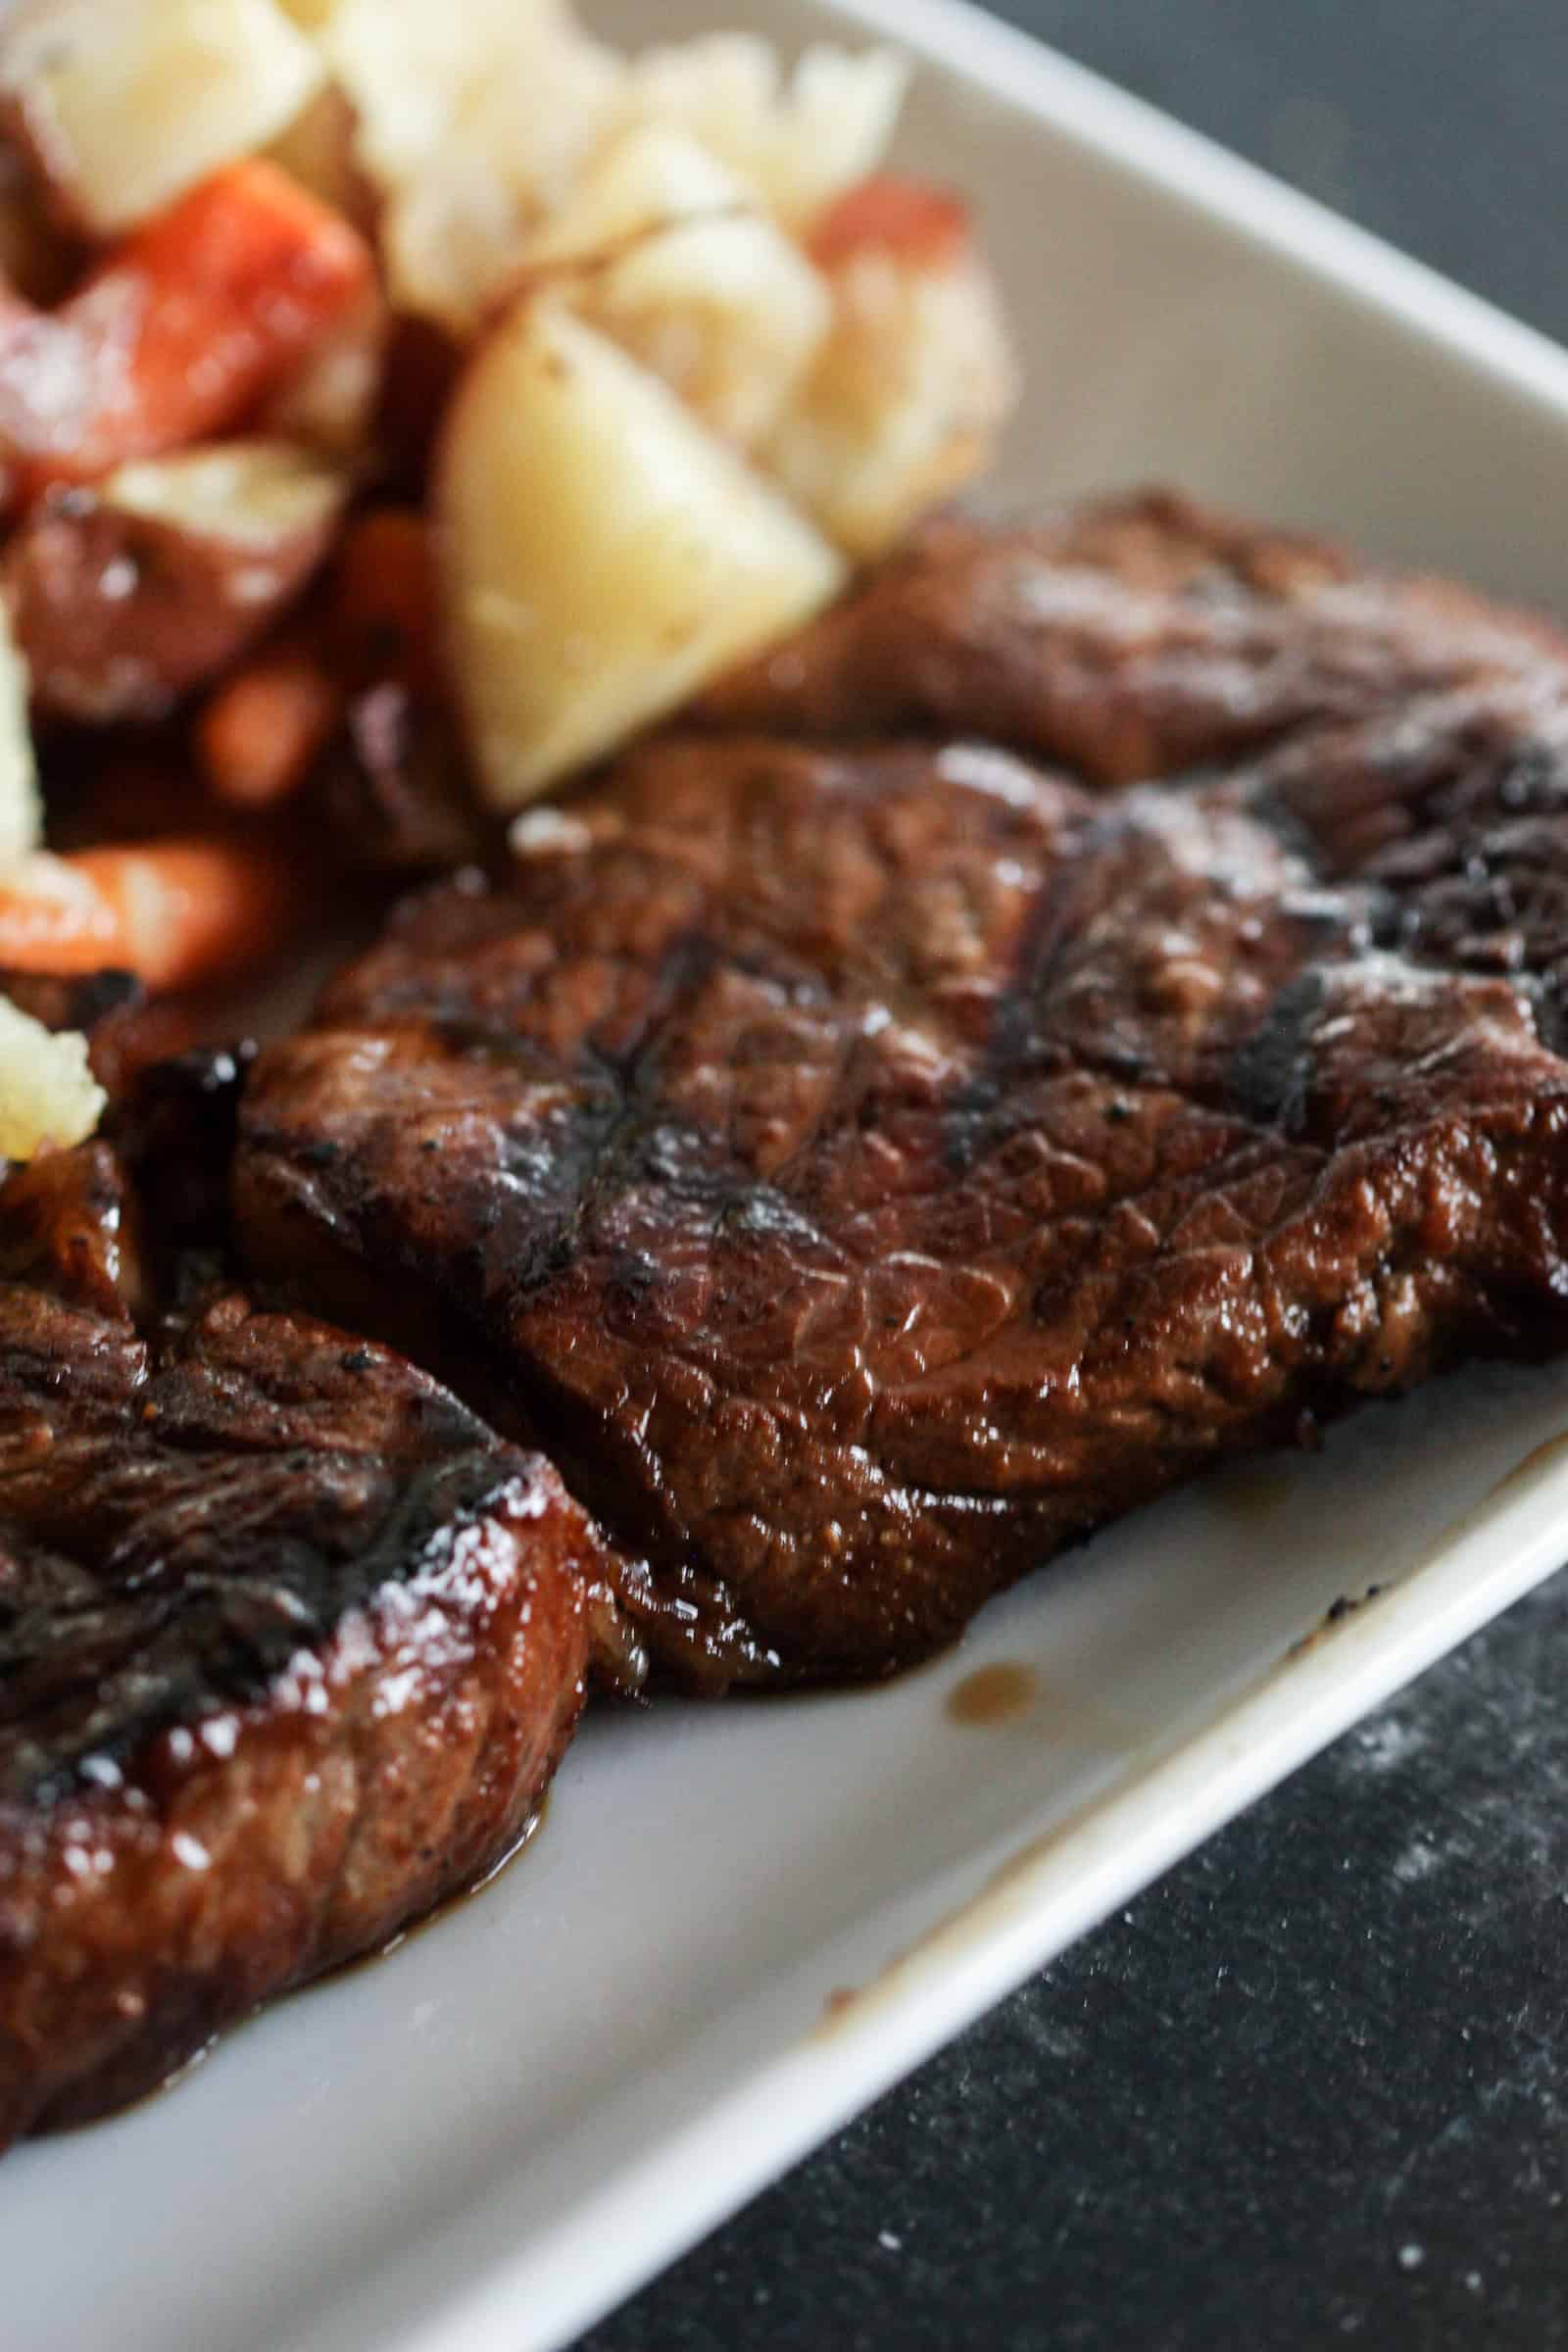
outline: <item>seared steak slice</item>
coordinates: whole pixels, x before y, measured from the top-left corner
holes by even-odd
[[[963,519],[941,519],[793,643],[742,670],[709,696],[700,713],[709,723],[839,740],[903,732],[977,736],[1069,766],[1095,782],[1113,785],[1232,760],[1310,720],[1372,713],[1426,690],[1568,664],[1568,640],[1536,616],[1498,610],[1446,581],[1370,572],[1341,547],[1241,523],[1156,491],[1066,512],[1037,526],[996,531]]]
[[[93,1146],[13,1176],[0,1197],[0,2146],[26,2130],[93,2116],[150,2087],[261,1999],[369,1948],[494,1863],[520,1835],[570,1734],[583,1694],[589,1582],[603,1572],[594,1535],[546,1463],[506,1446],[424,1376],[378,1348],[304,1317],[263,1313],[229,1295],[144,1340],[123,1310],[137,1281],[121,1184],[108,1152]]]
[[[1048,842],[1080,807],[1076,793],[1006,772],[1006,790],[942,790],[925,756],[834,765],[808,753],[702,747],[644,760],[564,818],[566,853],[532,859],[505,894],[463,882],[409,908],[386,944],[335,984],[325,1030],[266,1054],[245,1099],[235,1188],[242,1243],[267,1278],[437,1362],[499,1421],[536,1428],[574,1485],[660,1557],[652,1582],[622,1580],[623,1596],[656,1649],[701,1680],[770,1679],[786,1642],[792,1670],[888,1671],[910,1651],[887,1614],[887,1582],[843,1576],[817,1538],[839,1518],[851,1547],[860,1487],[871,1543],[882,1535],[881,1473],[858,1451],[848,1392],[795,1458],[771,1424],[769,1391],[840,1390],[857,1347],[839,1250],[791,1205],[792,1164],[853,1099],[868,1182],[899,1148],[875,1127],[906,1082],[929,1090],[926,1041],[904,1025],[877,1030],[891,1000],[981,1046]],[[670,1446],[702,1476],[741,1480],[791,1554],[779,1573],[793,1596],[777,1623],[732,1583],[729,1542],[708,1544],[674,1494],[650,1512],[644,1488]],[[556,1342],[535,1358],[522,1325],[558,1311],[584,1324],[560,1338],[590,1382],[556,1378]],[[619,1363],[629,1380],[627,1424],[590,1401]],[[728,1516],[748,1546],[763,1525],[749,1504]],[[662,1427],[636,1434],[635,1418],[657,1393]]]
[[[726,737],[672,739],[628,760],[598,788],[523,826],[516,879],[502,889],[466,881],[414,903],[330,991],[316,1031],[265,1053],[242,1105],[236,1195],[242,1242],[258,1271],[381,1329],[438,1331],[492,1402],[509,1395],[614,1534],[652,1559],[654,1592],[626,1591],[667,1666],[699,1682],[883,1675],[949,1642],[987,1595],[1074,1538],[1214,1462],[1477,1351],[1532,1353],[1568,1340],[1568,1086],[1557,981],[1568,950],[1568,700],[1550,669],[1293,737],[1254,765],[1102,802],[996,749],[827,749]]]

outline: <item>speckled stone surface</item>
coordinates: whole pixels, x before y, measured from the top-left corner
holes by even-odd
[[[982,2346],[1001,2352],[1275,2352],[1356,2340],[1381,2352],[1549,2352],[1568,2343],[1568,1579],[1558,1578],[1346,1740],[1067,1956],[584,2340],[592,2352],[760,2352]],[[1017,0],[1003,12],[1553,332],[1568,339],[1568,10],[1432,0]]]

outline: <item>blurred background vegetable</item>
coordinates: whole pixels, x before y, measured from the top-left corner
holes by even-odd
[[[895,54],[819,45],[788,65],[767,42],[738,30],[624,54],[590,35],[565,0],[17,0],[0,22],[0,963],[35,986],[119,965],[154,991],[185,992],[280,959],[298,901],[303,839],[339,872],[412,872],[502,851],[498,822],[797,628],[987,460],[1014,390],[1001,308],[964,208],[886,168],[907,75]]]

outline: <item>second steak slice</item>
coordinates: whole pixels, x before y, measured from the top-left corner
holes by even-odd
[[[369,1948],[496,1863],[516,1840],[544,1790],[580,1709],[601,1545],[545,1462],[508,1446],[408,1363],[311,1318],[259,1311],[240,1296],[216,1294],[144,1333],[131,1318],[148,1306],[132,1196],[106,1147],[42,1156],[0,1189],[0,2139],[100,2114],[150,2088],[261,2000]]]
[[[709,1683],[885,1674],[946,1643],[986,1596],[1067,1542],[1212,1463],[1475,1352],[1536,1353],[1568,1338],[1568,1065],[1560,1056],[1559,959],[1568,955],[1568,725],[1553,676],[1395,698],[1391,711],[1290,736],[1251,765],[1102,801],[992,748],[815,749],[743,738],[674,740],[630,759],[601,787],[525,824],[514,882],[450,886],[413,905],[331,991],[317,1029],[265,1054],[245,1103],[237,1178],[241,1234],[257,1268],[456,1367],[491,1410],[538,1430],[612,1531],[651,1564],[623,1592],[668,1667]]]

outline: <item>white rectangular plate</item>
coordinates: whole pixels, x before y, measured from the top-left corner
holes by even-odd
[[[1322,1456],[1240,1472],[1131,1521],[988,1612],[958,1656],[875,1693],[594,1717],[565,1764],[544,1835],[501,1883],[374,1966],[284,2004],[234,2036],[180,2089],[113,2124],[16,2152],[0,2177],[0,2333],[37,2352],[514,2352],[561,2343],[1138,1886],[1557,1564],[1568,1519],[1568,1374],[1478,1374],[1343,1428]],[[1568,608],[1568,357],[1152,114],[950,0],[684,1],[660,11],[660,31],[748,21],[789,41],[826,31],[888,33],[924,57],[905,153],[978,196],[1023,326],[1032,390],[1002,479],[1006,500],[1157,475],[1275,516],[1347,528],[1370,546]],[[1004,1722],[964,1727],[945,1710],[957,1682],[998,1660],[1033,1670],[1034,1702]],[[610,29],[646,38],[645,6],[593,11]],[[1331,1602],[1391,1587],[1310,1642]]]

